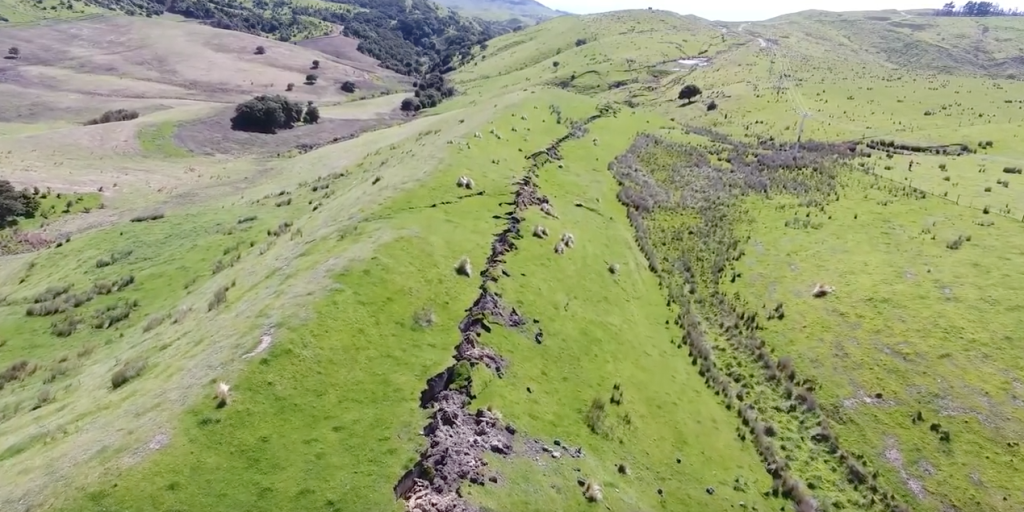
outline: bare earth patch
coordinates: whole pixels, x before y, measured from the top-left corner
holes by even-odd
[[[319,123],[312,125],[301,125],[289,130],[283,130],[275,134],[252,133],[232,130],[230,120],[231,110],[226,108],[223,112],[211,117],[182,124],[174,134],[174,139],[177,144],[197,154],[212,155],[255,155],[267,156],[286,152],[302,144],[315,146],[333,141],[354,137],[361,133],[374,128],[399,123],[406,118],[397,111],[366,119],[346,119],[322,118]]]
[[[926,495],[923,484],[919,481],[911,477],[906,471],[903,465],[904,461],[901,453],[894,439],[887,440],[887,446],[883,454],[886,460],[897,469],[901,477],[904,481],[908,488],[919,500],[925,499]]]

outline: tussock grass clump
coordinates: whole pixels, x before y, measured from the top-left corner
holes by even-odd
[[[620,270],[620,268],[619,264],[610,264],[608,267],[609,274],[610,273],[614,275],[618,274]]]
[[[593,433],[601,435],[606,432],[606,428],[607,414],[605,401],[599,397],[595,397],[592,401],[585,415],[585,421],[588,427]]]
[[[52,388],[48,385],[44,385],[39,391],[36,398],[36,403],[33,405],[32,410],[36,410],[53,401],[55,397],[55,394]]]
[[[212,311],[216,309],[222,305],[227,301],[227,292],[229,291],[230,287],[226,285],[222,285],[216,289],[213,295],[208,303],[208,311]]]
[[[131,218],[129,222],[145,222],[159,220],[165,217],[165,214],[162,212],[150,212],[137,215]]]
[[[159,315],[153,315],[149,317],[143,327],[143,332],[149,332],[157,328],[165,322],[169,315],[163,314]]]
[[[564,233],[561,238],[561,242],[568,248],[573,248],[575,241],[574,236],[570,233]]]
[[[111,385],[113,389],[117,389],[123,386],[132,380],[140,376],[147,367],[147,361],[144,359],[133,359],[126,362],[114,372],[111,378]]]
[[[455,266],[455,270],[456,274],[466,277],[470,277],[472,274],[472,268],[471,263],[468,257],[464,256],[457,262]]]
[[[84,123],[86,126],[126,121],[137,119],[140,115],[138,111],[125,109],[117,109],[115,110],[108,110],[98,117],[88,120]]]
[[[0,373],[0,390],[8,383],[17,381],[31,375],[35,370],[35,366],[26,359],[21,359],[11,364]]]
[[[116,303],[108,305],[94,312],[92,326],[97,329],[107,329],[129,318],[132,311],[139,307],[138,301],[134,299],[122,300]]]
[[[257,220],[259,216],[255,215],[250,215],[239,218],[236,222],[236,224],[240,225],[253,222]]]
[[[53,321],[51,324],[51,332],[54,336],[63,338],[71,336],[76,331],[78,326],[81,322],[81,320],[75,316],[69,315],[61,319]]]
[[[559,255],[560,255],[564,254],[566,248],[564,242],[560,240],[555,244],[554,248],[554,252]]]
[[[414,313],[413,318],[414,323],[420,327],[425,328],[433,327],[437,320],[436,315],[432,307],[424,307]]]
[[[965,242],[969,242],[971,239],[971,235],[959,235],[956,239],[949,241],[946,245],[947,249],[958,250]]]
[[[130,249],[119,251],[98,259],[95,264],[97,268],[103,268],[110,266],[131,256],[134,250]]]
[[[541,225],[536,225],[533,231],[533,236],[540,239],[544,239],[549,235],[548,231],[545,227]]]
[[[33,303],[41,303],[51,301],[62,295],[67,293],[71,289],[70,285],[63,284],[61,285],[49,286],[42,292],[36,295],[33,299]]]

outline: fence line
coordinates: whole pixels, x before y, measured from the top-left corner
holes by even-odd
[[[913,186],[913,182],[908,183],[904,183],[884,175],[877,173],[874,168],[870,168],[865,171],[871,175],[902,187],[909,188],[930,196],[952,202],[956,205],[984,212],[984,207],[975,208],[973,205],[973,198],[967,206],[960,203],[961,194],[957,195],[956,199],[952,199],[945,195],[937,194],[922,188]],[[1012,219],[1024,223],[1024,214],[1019,218],[1013,215],[989,209],[989,214],[995,214],[1005,218]]]

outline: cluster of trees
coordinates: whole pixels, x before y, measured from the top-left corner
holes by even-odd
[[[30,218],[34,217],[40,206],[38,198],[27,190],[17,190],[8,180],[0,180],[0,227],[5,227],[16,223],[18,218]]]
[[[1016,8],[1008,9],[1001,8],[998,4],[992,2],[971,0],[965,3],[958,8],[954,2],[947,2],[942,8],[935,11],[935,16],[952,16],[975,17],[1006,16],[1024,16],[1024,12]]]
[[[290,129],[300,122],[308,124],[317,123],[320,119],[319,108],[310,101],[304,106],[300,103],[292,101],[281,95],[261,95],[235,106],[235,115],[231,118],[232,129],[237,130],[272,134],[284,129]]]
[[[439,73],[434,72],[413,83],[415,88],[414,97],[404,99],[401,105],[401,110],[407,112],[415,112],[425,108],[431,108],[436,106],[444,100],[456,94],[456,89],[448,83],[445,77]]]

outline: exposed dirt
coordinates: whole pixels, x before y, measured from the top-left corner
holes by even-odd
[[[514,308],[503,304],[500,296],[488,289],[488,284],[507,274],[502,267],[508,254],[516,249],[515,241],[524,238],[520,231],[521,213],[532,207],[551,204],[538,192],[534,179],[540,167],[552,161],[552,154],[557,156],[560,143],[566,139],[585,135],[585,125],[607,113],[604,109],[601,115],[593,116],[582,123],[571,126],[569,134],[555,141],[548,148],[527,157],[531,162],[524,176],[518,181],[513,200],[508,204],[514,208],[505,214],[506,226],[493,240],[485,268],[480,273],[481,280],[480,293],[459,325],[460,339],[454,358],[456,363],[429,379],[420,399],[421,407],[435,407],[430,422],[422,433],[429,439],[429,446],[421,455],[415,466],[404,474],[394,488],[395,497],[405,499],[407,512],[474,512],[480,510],[460,497],[459,488],[464,480],[483,486],[487,481],[498,482],[497,475],[485,475],[483,468],[487,465],[482,455],[488,451],[507,456],[512,454],[515,428],[490,411],[480,410],[473,416],[466,409],[472,397],[472,377],[465,372],[465,365],[484,365],[501,377],[507,365],[506,360],[480,342],[480,337],[491,330],[489,321],[509,328],[519,328],[528,324],[527,319]],[[582,449],[565,447],[573,457],[582,457]],[[527,446],[535,446],[538,442],[528,442]]]
[[[271,325],[264,330],[260,337],[259,343],[256,348],[242,356],[243,360],[259,354],[269,349],[273,342],[274,327]]]
[[[300,125],[292,129],[280,131],[276,134],[253,133],[232,130],[230,121],[232,109],[226,108],[213,116],[182,124],[175,132],[174,139],[177,144],[197,154],[212,155],[275,155],[305,145],[317,146],[330,142],[336,142],[352,138],[368,130],[399,123],[408,119],[397,110],[369,119],[346,119],[322,118],[319,123],[312,125]]]
[[[359,40],[341,35],[341,26],[334,25],[334,34],[301,41],[297,43],[298,46],[311,49],[336,58],[340,62],[354,68],[395,79],[408,79],[402,76],[379,67],[379,61],[361,53],[357,49]]]
[[[926,494],[923,484],[919,481],[913,478],[906,472],[902,455],[894,439],[889,439],[883,455],[886,460],[897,469],[904,482],[914,495],[920,500],[926,499]]]

